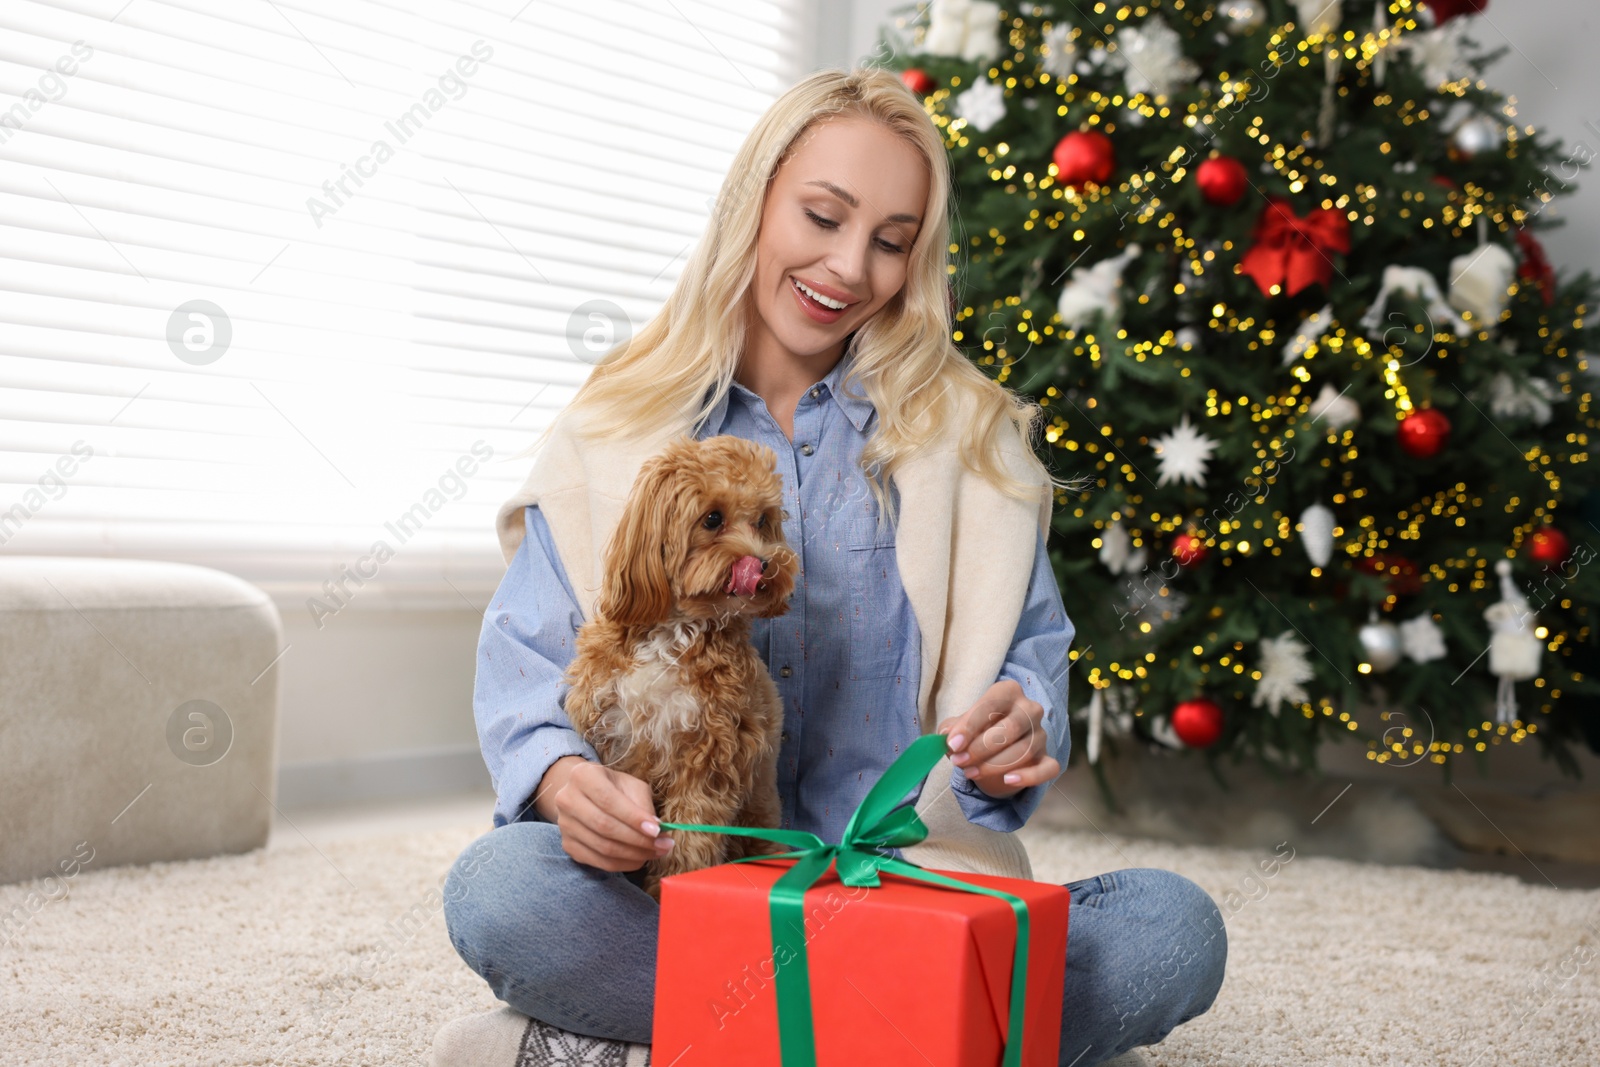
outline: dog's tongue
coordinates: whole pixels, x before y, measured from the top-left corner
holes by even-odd
[[[753,555],[746,555],[737,561],[731,569],[731,576],[725,591],[741,596],[748,596],[755,592],[761,576],[762,566],[761,561]]]

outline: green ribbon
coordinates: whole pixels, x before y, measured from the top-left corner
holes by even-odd
[[[1011,893],[950,878],[876,851],[915,844],[925,839],[929,831],[912,806],[900,802],[947,752],[947,737],[941,733],[920,736],[885,771],[853,813],[838,844],[829,844],[807,831],[661,822],[662,829],[713,832],[760,838],[796,846],[794,851],[748,856],[734,863],[794,857],[797,861],[772,887],[768,900],[775,955],[785,930],[797,935],[790,964],[774,965],[782,1067],[815,1067],[814,1025],[804,924],[806,891],[836,862],[841,883],[853,887],[878,887],[880,870],[958,890],[983,894],[1008,901],[1016,915],[1017,929],[1011,980],[1008,1027],[1002,1067],[1021,1067],[1029,934],[1027,903]]]

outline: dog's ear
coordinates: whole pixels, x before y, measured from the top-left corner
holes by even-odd
[[[601,591],[597,604],[597,614],[622,625],[643,625],[666,620],[676,603],[670,575],[680,565],[687,546],[687,531],[679,514],[682,504],[677,475],[681,467],[675,454],[667,453],[651,458],[640,470],[618,524],[607,547]]]

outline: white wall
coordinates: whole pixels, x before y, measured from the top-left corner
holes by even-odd
[[[1562,140],[1568,153],[1580,152],[1578,158],[1600,159],[1600,66],[1594,54],[1594,33],[1600,25],[1600,9],[1590,0],[1492,0],[1474,35],[1486,48],[1509,47],[1485,78],[1492,86],[1515,98],[1522,125],[1533,125]],[[1572,195],[1559,198],[1545,209],[1551,218],[1563,220],[1566,225],[1542,238],[1558,271],[1588,269],[1600,275],[1600,177],[1585,171]],[[1555,178],[1571,172],[1557,168]]]
[[[475,656],[481,616],[471,610],[359,610],[353,606],[317,629],[303,605],[280,605],[288,650],[280,662],[280,802],[292,807],[344,799],[377,799],[423,792],[457,791],[490,784],[478,748],[472,709]]]
[[[463,605],[461,610],[399,610],[353,606],[317,627],[303,605],[279,601],[287,650],[280,661],[279,803],[290,808],[354,799],[383,799],[430,792],[462,791],[490,785],[478,748],[472,707],[475,655],[482,615]]]

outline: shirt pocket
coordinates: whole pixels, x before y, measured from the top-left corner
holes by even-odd
[[[903,650],[909,639],[903,628],[903,603],[905,599],[898,574],[895,532],[891,527],[879,532],[870,519],[852,525],[847,533],[846,545],[850,578],[850,602],[847,609],[849,645],[847,658],[849,680],[856,682],[895,677],[901,671]]]

